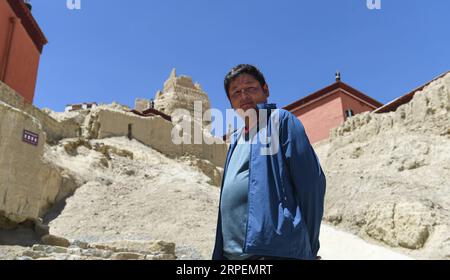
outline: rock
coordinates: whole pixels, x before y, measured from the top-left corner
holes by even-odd
[[[90,243],[89,248],[93,248],[101,250],[107,250],[115,252],[117,251],[117,248],[113,246],[105,244],[97,244],[93,243],[95,244],[91,244]]]
[[[36,259],[46,257],[47,257],[47,254],[44,252],[40,251],[36,251],[28,250],[23,253],[22,256],[27,257],[31,257],[29,258]]]
[[[33,251],[40,251],[45,252],[48,246],[47,245],[35,244],[37,245],[33,245],[32,248]]]
[[[372,204],[366,213],[366,223],[364,227],[366,233],[371,237],[378,240],[383,241],[388,244],[392,246],[396,246],[398,245],[395,238],[394,231],[394,222],[393,220],[395,203],[383,203],[381,202],[379,203]]]
[[[111,258],[111,259],[116,260],[145,260],[145,255],[137,253],[123,252],[117,252],[119,253],[114,253]]]
[[[86,260],[87,258],[80,255],[69,255],[66,260]]]
[[[180,158],[188,163],[188,164],[197,168],[203,173],[210,178],[209,184],[216,186],[220,186],[222,180],[223,172],[223,168],[218,167],[209,161],[201,159],[191,156],[183,156],[185,157]]]
[[[67,249],[67,253],[71,255],[75,255],[80,256],[82,255],[82,249],[77,247],[70,247]]]
[[[12,221],[6,217],[6,213],[0,210],[0,229],[4,229],[8,230],[15,229],[18,225],[18,223],[13,221]]]
[[[110,167],[109,166],[109,163],[107,159],[105,158],[100,158],[100,164],[106,168]]]
[[[54,202],[59,188],[61,179],[57,168],[43,160],[44,146],[46,139],[46,135],[43,130],[41,122],[31,115],[10,106],[0,101],[0,153],[2,156],[0,158],[0,227],[6,228],[10,228],[16,224],[21,223],[27,220],[36,220],[42,212],[49,208],[50,204]],[[22,141],[22,137],[32,138],[33,140]]]
[[[44,224],[41,219],[39,219],[35,221],[34,226],[34,230],[36,234],[40,237],[44,236],[49,234],[49,226]]]
[[[122,157],[126,157],[132,159],[133,159],[133,153],[129,151],[123,149],[119,149],[115,147],[103,144],[104,143],[96,143],[93,149],[99,152],[104,155],[104,156],[107,160],[111,160],[112,158],[111,154],[114,154]]]
[[[128,159],[133,159],[133,153],[127,150],[122,149],[118,149],[114,147],[110,147],[110,153],[112,153],[117,155],[121,157],[130,158]]]
[[[52,235],[46,235],[41,238],[41,240],[42,242],[47,245],[57,246],[64,247],[68,247],[70,246],[70,242],[66,239],[65,238]]]
[[[156,241],[148,245],[147,250],[150,252],[155,253],[166,254],[175,255],[175,243],[168,242],[162,241]]]
[[[334,213],[329,214],[325,214],[325,215],[324,219],[328,222],[334,225],[338,225],[342,220],[342,215],[335,210]]]
[[[129,241],[125,240],[123,241],[119,241],[103,244],[93,244],[89,246],[99,249],[106,250],[110,250],[116,252],[132,252],[144,254],[170,254],[175,255],[175,243],[168,242],[162,241]]]
[[[92,149],[92,147],[88,140],[85,140],[84,138],[80,138],[73,141],[66,141],[66,142],[63,146],[65,151],[70,155],[72,156],[76,156],[78,153],[77,151],[78,147],[83,146],[90,150]]]
[[[434,224],[433,209],[419,202],[404,202],[396,204],[394,219],[393,219],[395,227],[395,234],[398,244],[403,247],[411,249],[418,249],[423,247],[430,234],[430,230]]]
[[[62,254],[56,254],[52,255],[53,259],[56,260],[68,260],[69,256],[70,255]]]
[[[22,256],[20,257],[16,257],[15,261],[16,260],[33,260],[33,258],[31,257],[26,256]]]
[[[98,177],[94,179],[98,182],[99,182],[104,185],[109,186],[113,183],[112,180],[108,179],[110,178],[102,177]]]
[[[77,180],[74,175],[67,171],[68,170],[63,170],[60,175],[61,177],[61,183],[57,197],[55,198],[55,202],[57,202],[61,201],[71,195],[72,195],[75,190],[81,185]]]
[[[447,228],[445,233],[441,234],[445,237],[444,238],[440,238],[437,240],[443,240],[445,241],[441,243],[437,249],[437,251],[442,252],[441,257],[441,259],[450,259],[450,236],[449,232],[450,232],[449,228]]]
[[[176,259],[175,255],[171,254],[160,254],[158,255],[146,255],[146,260],[176,260]]]
[[[136,174],[137,173],[133,170],[125,170],[125,172],[124,173],[129,176],[132,176]]]
[[[81,240],[76,240],[72,242],[71,245],[74,246],[78,247],[82,249],[87,249],[89,248],[89,244],[87,242],[79,241]]]
[[[66,247],[54,246],[50,246],[48,247],[47,247],[45,252],[48,254],[65,254],[69,251],[68,250]]]
[[[364,228],[367,234],[373,238],[383,241],[392,246],[399,246],[411,249],[419,249],[424,245],[429,236],[429,231],[434,222],[433,214],[433,209],[429,208],[420,202],[403,202],[395,203],[391,202],[389,203],[381,203],[372,205],[366,214],[366,224]]]
[[[110,258],[113,253],[114,252],[110,250],[98,249],[85,249],[87,250],[82,250],[82,255],[85,256],[91,257],[106,258]]]
[[[52,260],[106,260],[110,259],[117,260],[172,260],[176,259],[174,254],[159,252],[169,252],[174,251],[174,244],[161,241],[138,242],[128,241],[118,241],[106,244],[90,244],[81,241],[75,240],[70,247],[64,247],[38,244],[32,245],[32,250],[28,250],[21,253],[22,254],[21,259]],[[83,249],[75,245],[81,246],[88,249]]]

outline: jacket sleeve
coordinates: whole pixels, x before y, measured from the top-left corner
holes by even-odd
[[[282,148],[292,184],[295,197],[300,207],[302,219],[304,219],[308,232],[311,246],[312,254],[316,256],[320,247],[319,240],[320,226],[323,215],[326,180],[318,159],[311,145],[301,122],[292,114],[286,111],[286,115],[282,119],[281,133],[280,137]]]

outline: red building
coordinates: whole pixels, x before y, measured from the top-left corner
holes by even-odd
[[[0,0],[0,80],[22,95],[27,102],[32,103],[34,95],[39,62],[43,47],[48,42],[31,13],[30,4],[25,4],[23,0]]]
[[[298,117],[302,122],[311,143],[315,143],[328,138],[330,134],[330,130],[340,125],[349,117],[367,111],[372,111],[383,105],[383,104],[344,83],[340,79],[339,72],[336,77],[336,82],[320,90],[290,104],[282,108],[289,111]]]

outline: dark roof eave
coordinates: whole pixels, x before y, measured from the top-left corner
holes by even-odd
[[[35,45],[39,52],[42,53],[43,47],[45,45],[49,42],[42,31],[28,8],[23,1],[11,0],[7,0],[10,6],[13,10],[16,16],[20,18],[25,29]]]
[[[416,88],[410,92],[402,96],[395,99],[374,111],[376,113],[385,113],[389,112],[394,111],[400,106],[411,101],[414,96],[417,92],[422,90],[427,86],[434,81],[443,77],[448,74],[450,74],[450,71],[447,71],[428,82]]]
[[[345,83],[340,81],[334,83],[305,97],[283,107],[283,109],[287,110],[291,110],[307,103],[312,102],[322,96],[339,88],[343,89],[353,94],[371,104],[377,108],[383,105],[382,103],[368,96]]]

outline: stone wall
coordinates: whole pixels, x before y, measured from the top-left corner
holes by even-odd
[[[56,144],[60,140],[66,138],[73,138],[78,136],[80,126],[73,120],[69,119],[59,122],[37,108],[31,105],[25,107],[24,111],[28,113],[38,119],[41,123],[43,129],[47,135],[47,143]]]
[[[152,101],[148,99],[141,99],[137,98],[136,100],[135,98],[135,110],[142,112],[152,107],[151,106]]]
[[[31,115],[12,107],[5,103],[0,101],[0,220],[4,220],[3,225],[0,222],[0,227],[9,227],[27,220],[33,220],[37,219],[44,209],[48,208],[49,204],[53,203],[58,194],[61,181],[58,170],[43,160],[44,146],[46,140],[46,136],[39,121]],[[38,141],[37,145],[30,144],[22,140],[24,129],[38,135]]]
[[[171,134],[174,127],[172,123],[158,116],[144,117],[121,111],[102,108],[97,108],[86,118],[84,128],[85,126],[84,136],[91,139],[96,138],[100,139],[105,138],[119,136],[130,136],[146,145],[151,147],[158,151],[171,157],[177,157],[185,155],[192,155],[209,161],[217,166],[222,167],[225,161],[227,146],[225,143],[209,145],[205,143],[201,144],[180,144],[178,145],[173,143]],[[205,137],[212,137],[205,134]]]
[[[1,81],[0,82],[0,101],[2,101],[11,106],[22,110],[25,106],[25,101],[23,97],[15,92],[15,91]]]
[[[25,112],[39,120],[42,126],[43,131],[47,134],[46,137],[47,142],[53,144],[64,138],[72,138],[77,136],[80,126],[74,121],[69,119],[59,122],[51,117],[50,116],[31,104],[25,102],[23,97],[18,94],[12,89],[2,82],[0,80],[0,100],[13,107]]]
[[[23,98],[4,83],[0,81],[0,228],[9,228],[27,220],[36,220],[58,200],[65,198],[75,188],[74,183],[69,174],[64,174],[60,169],[46,161],[43,156],[45,143],[54,144],[64,138],[76,137],[79,131],[80,125],[70,119],[59,122],[29,103],[25,102]],[[30,144],[22,140],[25,129],[38,136],[37,145]]]

